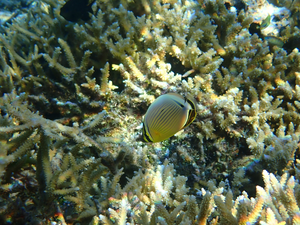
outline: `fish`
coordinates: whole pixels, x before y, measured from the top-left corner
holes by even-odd
[[[261,30],[266,28],[270,25],[271,21],[271,17],[269,14],[261,23],[260,28]]]
[[[267,41],[269,45],[274,46],[276,46],[280,48],[283,47],[284,43],[280,38],[273,36],[265,36],[264,39],[265,40]]]
[[[176,93],[168,93],[158,97],[150,106],[147,111],[144,117],[143,122],[143,138],[145,142],[160,142],[165,140],[176,134],[179,131],[185,128],[191,124],[195,119],[197,114],[196,103],[195,99],[191,96],[184,97]]]
[[[64,17],[67,20],[71,22],[77,22],[80,20],[87,21],[91,18],[90,17],[89,13],[92,13],[92,9],[91,7],[95,0],[68,0],[63,6],[60,11],[60,15]]]

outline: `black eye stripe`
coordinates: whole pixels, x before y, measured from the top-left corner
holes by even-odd
[[[193,110],[196,110],[196,106],[195,106],[194,102],[186,98],[186,100],[191,106]]]
[[[193,109],[190,109],[188,113],[188,117],[186,123],[183,128],[187,127],[188,125],[192,123],[196,116],[197,115],[196,106],[195,102],[187,98],[186,99],[186,100],[191,107]]]

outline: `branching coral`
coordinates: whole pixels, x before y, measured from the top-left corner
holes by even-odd
[[[26,95],[16,96],[11,94],[3,96],[1,110],[6,116],[2,118],[2,124],[6,124],[11,126],[1,127],[0,130],[2,143],[1,154],[1,164],[0,177],[2,190],[8,191],[10,187],[3,184],[12,182],[12,172],[17,173],[29,165],[36,166],[36,178],[39,185],[40,197],[35,201],[46,202],[50,202],[55,196],[65,196],[65,199],[75,203],[78,208],[82,210],[86,198],[90,190],[89,183],[94,183],[103,174],[108,172],[105,166],[109,169],[112,174],[116,173],[119,165],[124,158],[124,151],[120,152],[115,160],[112,154],[103,148],[101,144],[84,134],[85,131],[97,126],[105,116],[106,111],[101,112],[92,120],[83,127],[69,126],[62,125],[61,123],[46,119],[39,115],[35,114],[28,110],[27,105],[23,102]],[[74,145],[69,144],[67,151],[65,144],[71,141],[75,141]],[[76,160],[74,155],[80,156],[81,160]],[[85,153],[90,156],[84,157]],[[92,153],[95,156],[91,157]]]
[[[161,176],[166,171],[172,171],[171,175],[176,173],[166,161],[163,166],[159,166],[156,172],[150,175],[148,170],[144,175],[141,171],[132,178],[124,188],[117,190],[109,200],[110,204],[108,211],[104,214],[99,214],[100,221],[104,224],[115,224],[113,223],[123,224],[127,222],[135,224],[197,224],[201,225],[206,224],[250,224],[258,222],[262,224],[292,224],[286,221],[298,222],[299,204],[296,197],[299,193],[298,189],[299,183],[295,181],[294,177],[286,173],[279,179],[265,171],[263,173],[265,188],[257,186],[257,198],[249,198],[245,192],[234,200],[232,192],[221,187],[217,187],[210,185],[211,192],[202,189],[202,197],[200,201],[195,195],[187,195],[182,199],[177,199],[177,189],[185,194],[185,181],[179,186],[174,183],[168,189],[163,188],[166,192],[165,198],[161,199],[161,191],[157,187],[156,182],[149,182],[143,178],[154,179],[162,183],[168,183],[177,180],[180,176],[171,178],[170,176]],[[157,196],[160,200],[157,202]],[[170,195],[173,191],[174,195]],[[279,200],[277,203],[275,199]]]

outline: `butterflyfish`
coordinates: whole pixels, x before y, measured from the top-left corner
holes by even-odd
[[[160,96],[151,104],[146,113],[143,120],[143,137],[144,141],[149,142],[160,142],[167,139],[186,127],[191,124],[194,120],[197,114],[196,105],[196,100],[189,96],[185,97],[175,93],[169,93]]]

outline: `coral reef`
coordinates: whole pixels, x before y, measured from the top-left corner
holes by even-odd
[[[37,0],[21,14],[5,21],[0,27],[0,157],[0,223],[29,224],[35,223],[132,224],[299,224],[299,200],[300,74],[299,31],[298,24],[299,7],[297,1],[285,1],[267,2],[207,0],[116,1],[98,0],[85,2],[85,18],[68,19],[61,11],[68,1],[60,0]],[[159,96],[169,92],[190,95],[196,99],[198,114],[195,121],[187,128],[161,143],[149,144],[142,141],[142,117],[151,103]],[[266,7],[272,7],[283,11],[269,15],[255,16]]]
[[[144,175],[140,170],[123,189],[117,190],[116,194],[108,199],[109,203],[109,208],[104,215],[101,213],[98,219],[104,224],[137,224],[207,224],[207,220],[211,224],[252,224],[260,222],[260,224],[299,224],[299,201],[297,201],[299,193],[299,184],[292,175],[290,178],[287,173],[278,178],[264,170],[263,172],[264,184],[264,188],[257,185],[257,196],[249,198],[245,191],[235,199],[233,199],[233,193],[225,187],[224,183],[220,183],[218,187],[213,184],[209,184],[209,191],[202,189],[198,195],[188,195],[188,190],[186,186],[186,177],[175,175],[174,167],[166,161],[163,165],[159,166],[156,171],[146,171]],[[200,199],[201,204],[196,203]]]

